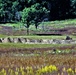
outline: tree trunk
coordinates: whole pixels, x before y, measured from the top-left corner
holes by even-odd
[[[35,22],[35,27],[37,31],[38,26]]]
[[[29,28],[27,28],[27,35],[29,35]]]
[[[27,35],[29,35],[29,22],[27,22],[27,26],[25,26],[27,29]]]

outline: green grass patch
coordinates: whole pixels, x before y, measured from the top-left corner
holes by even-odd
[[[62,28],[70,26],[75,26],[76,28],[76,19],[70,19],[66,20],[56,21],[46,22],[42,23],[44,24],[45,27],[46,25],[49,26],[56,28]]]
[[[30,26],[30,30],[39,31],[40,30],[41,32],[43,28],[42,28],[43,26],[45,31],[47,27],[47,29],[52,28],[62,28],[72,26],[76,27],[76,19],[68,19],[66,20],[62,20],[58,21],[60,20],[53,21],[43,22],[40,24],[38,29],[36,30],[35,26],[33,25]]]
[[[7,36],[10,37],[15,38],[19,38],[23,37],[23,38],[36,39],[66,39],[66,35],[60,36],[38,36],[34,35],[32,36],[28,35],[30,36]],[[76,36],[69,35],[73,40],[76,39]]]
[[[56,28],[62,28],[70,26],[75,26],[76,28],[76,19],[65,19],[67,20],[62,20],[58,21],[60,20],[53,21],[43,22],[39,25],[41,29],[42,25],[51,27]],[[21,22],[17,22],[19,23],[10,23],[2,24],[0,25],[7,26],[12,26],[13,27],[14,26],[19,29],[23,29],[21,28],[26,29]],[[30,25],[29,29],[31,30],[35,30],[36,32],[36,29],[34,25]],[[38,30],[40,30],[39,28]]]
[[[0,38],[9,37],[6,35],[0,34]]]
[[[38,36],[34,35],[32,36],[8,36],[10,37],[17,38],[15,37],[20,38],[18,37],[22,38],[21,37],[25,38],[34,39],[65,39],[67,37],[65,36]]]
[[[72,46],[74,44],[70,45],[72,44],[27,44],[15,43],[0,43],[0,48],[44,48],[51,47],[55,47],[68,46]]]
[[[8,37],[13,38],[19,38],[23,37],[22,38],[35,39],[66,39],[66,35],[60,36],[56,36],[58,35],[54,36],[50,35],[52,36],[38,36],[34,35],[24,36],[26,35],[22,36],[10,36],[0,34],[0,38],[4,38]],[[76,36],[68,35],[74,40],[76,40]]]

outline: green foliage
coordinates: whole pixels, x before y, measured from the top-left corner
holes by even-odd
[[[27,34],[29,34],[28,29],[31,24],[35,24],[35,25],[37,29],[38,23],[42,22],[45,17],[43,16],[46,16],[48,14],[48,10],[44,7],[41,7],[43,6],[39,3],[37,3],[35,4],[30,7],[26,8],[26,6],[23,10],[22,15],[22,23],[27,25],[24,26],[27,28]]]
[[[12,11],[13,13],[17,11],[19,9],[17,7],[19,3],[20,2],[17,1],[13,2],[12,9]]]
[[[27,34],[29,34],[29,27],[31,24],[33,16],[31,9],[32,8],[25,8],[22,13],[22,23],[26,25],[25,26],[27,29]]]
[[[76,15],[76,0],[71,0],[71,7],[72,7],[71,11],[73,15]]]
[[[36,30],[37,28],[37,27],[44,19],[48,17],[49,12],[48,9],[47,9],[40,4],[38,3],[37,3],[33,5],[32,4],[31,9],[34,9],[32,10],[34,14],[33,21],[34,25],[35,23]]]
[[[16,13],[21,11],[26,7],[27,8],[32,7],[36,8],[35,7],[38,9],[40,9],[36,11],[40,12],[39,11],[39,10],[41,11],[40,14],[41,13],[43,9],[44,11],[46,7],[50,12],[50,16],[47,17],[51,19],[51,20],[60,19],[72,18],[76,16],[76,0],[61,0],[63,1],[57,0],[49,0],[51,1],[47,0],[11,0],[13,1],[7,0],[8,1],[4,0],[0,0],[0,20],[4,22],[8,22],[15,21],[19,18],[15,18],[16,16]],[[19,17],[20,15],[17,14]],[[42,7],[42,10],[40,10],[41,9]],[[65,3],[65,7],[64,5]],[[42,15],[41,17],[43,17]]]

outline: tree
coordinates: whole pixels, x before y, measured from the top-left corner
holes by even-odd
[[[23,12],[22,13],[22,22],[25,26],[27,29],[27,36],[29,33],[29,26],[31,25],[32,19],[32,15],[31,8],[24,8]]]
[[[33,5],[32,4],[31,9],[35,10],[33,11],[32,11],[34,15],[33,20],[34,25],[35,23],[36,30],[38,26],[45,18],[48,18],[49,12],[49,10],[43,6],[42,5],[42,4],[37,3]]]
[[[0,0],[0,19],[1,21],[5,19],[2,18],[5,16],[4,5],[2,1],[3,0]]]
[[[7,22],[11,21],[12,17],[12,15],[11,11],[12,9],[11,10],[12,3],[13,2],[9,0],[5,1],[7,0],[0,0],[0,17],[2,22]]]
[[[74,16],[71,16],[76,18],[76,0],[71,0],[70,7],[71,5],[70,13]]]
[[[41,6],[41,4],[37,3],[35,4],[30,7],[24,9],[22,13],[22,20],[23,24],[25,24],[26,29],[27,27],[27,34],[29,34],[29,26],[32,24],[34,24],[37,30],[37,27],[43,20],[44,19],[46,18],[49,12],[46,8]]]
[[[70,5],[71,4],[70,0],[48,0],[48,1],[50,5],[49,4],[50,12],[50,20],[60,20],[70,18],[70,13],[69,12],[71,8]]]

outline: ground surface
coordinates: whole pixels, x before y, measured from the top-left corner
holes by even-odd
[[[76,74],[76,69],[75,71],[76,67],[76,47],[75,43],[74,45],[64,45],[62,46],[54,45],[50,47],[45,47],[45,49],[42,45],[41,48],[35,45],[33,45],[37,47],[35,48],[33,48],[32,44],[30,48],[29,45],[27,49],[27,47],[25,48],[20,48],[19,46],[19,48],[15,46],[13,48],[12,46],[10,47],[11,46],[7,47],[5,45],[5,49],[4,47],[0,48],[0,73],[1,71],[2,75],[5,75],[6,72],[7,75],[11,75],[9,74],[14,75],[12,74],[16,75],[16,71],[18,74],[19,75],[59,75],[59,74],[61,75],[63,73],[64,75],[68,75],[69,73],[73,74],[72,71],[73,73],[74,71],[74,75]],[[45,67],[47,67],[47,71],[45,68]],[[31,72],[29,71],[30,69],[31,71]],[[69,69],[70,71],[70,72],[68,71]],[[21,73],[25,72],[24,73],[24,74]],[[27,68],[28,66],[28,70]],[[49,68],[50,67],[52,68]],[[44,72],[43,70],[44,69]],[[37,72],[38,71],[40,72]]]
[[[76,75],[76,44],[54,44],[56,45],[52,44],[26,44],[16,43],[18,44],[10,43],[0,43],[0,75]],[[46,32],[47,31],[46,35],[47,34],[54,34],[57,36],[40,36],[42,37],[36,36],[9,36],[10,37],[25,37],[31,39],[31,38],[34,39],[65,39],[68,34],[71,38],[76,39],[76,18],[75,20],[71,20],[67,21],[67,19],[64,23],[64,21],[59,21],[51,22],[51,27],[49,22],[48,24],[47,22],[47,24],[49,27],[50,28],[48,32],[47,29],[49,29],[45,26],[44,25],[44,29],[40,31],[39,29],[36,33],[35,33],[35,29],[31,29],[30,27],[31,32],[32,32],[36,34],[42,34]],[[7,36],[10,35],[22,35],[26,34],[25,31],[26,30],[16,30],[12,31],[11,28],[8,30],[8,27],[4,27],[4,31],[1,27],[0,30],[0,38],[9,37]],[[59,36],[61,34],[64,36]],[[46,27],[46,31],[44,30]],[[42,27],[41,25],[40,28]],[[7,26],[6,24],[5,26]],[[41,32],[38,32],[39,31]],[[59,35],[56,35],[57,34]]]
[[[8,75],[60,75],[58,74],[62,75],[63,72],[63,75],[68,75],[70,72],[70,75],[75,75],[76,73],[76,44],[54,44],[56,45],[50,44],[26,44],[16,43],[18,44],[10,43],[0,43],[0,73],[3,75],[5,75],[5,73]]]

